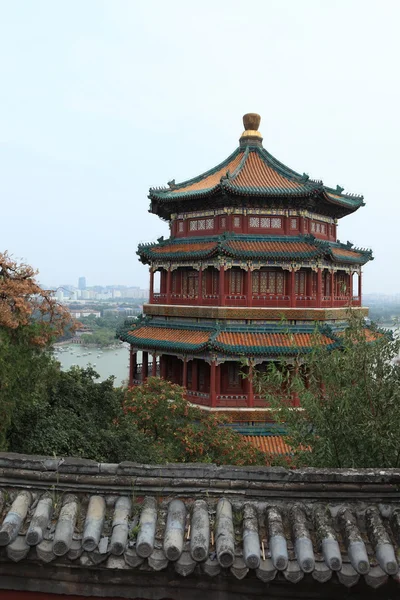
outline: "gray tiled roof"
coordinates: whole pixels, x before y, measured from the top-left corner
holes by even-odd
[[[246,501],[226,498],[210,499],[169,498],[160,500],[152,495],[133,501],[131,495],[112,496],[64,494],[61,499],[56,494],[26,490],[6,490],[8,505],[0,531],[0,543],[9,559],[16,562],[24,560],[43,562],[70,561],[79,567],[94,567],[101,563],[110,568],[125,566],[134,569],[145,568],[158,571],[166,568],[170,562],[179,575],[186,576],[194,572],[199,564],[200,573],[213,577],[224,571],[239,579],[244,578],[251,569],[261,581],[272,581],[280,572],[289,582],[298,583],[306,574],[323,583],[335,575],[344,586],[353,586],[362,576],[371,587],[381,586],[390,577],[398,578],[397,552],[400,527],[400,503],[393,506],[382,506],[378,504],[350,503],[293,502],[273,500]]]
[[[374,589],[391,580],[399,581],[397,556],[400,548],[400,471],[328,471],[222,467],[211,465],[181,465],[147,466],[124,463],[120,465],[100,465],[92,461],[66,460],[0,455],[0,496],[3,517],[0,529],[0,563],[13,562],[24,564],[67,565],[90,570],[98,568],[153,572],[171,568],[179,575],[212,578],[221,574],[241,580],[249,574],[264,583],[282,579],[293,584],[310,577],[320,582],[336,579],[349,588],[362,579]]]

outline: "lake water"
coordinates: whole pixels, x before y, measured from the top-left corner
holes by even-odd
[[[102,381],[113,375],[115,378],[114,385],[118,386],[127,381],[129,373],[129,346],[126,344],[121,344],[114,348],[99,350],[97,348],[89,347],[85,348],[78,344],[71,344],[60,347],[56,347],[55,358],[60,362],[62,370],[67,370],[74,365],[81,367],[86,367],[90,365],[97,371],[100,376],[98,381]],[[141,362],[141,353],[138,352],[138,362]]]

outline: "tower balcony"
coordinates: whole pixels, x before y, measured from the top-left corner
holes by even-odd
[[[248,307],[283,308],[328,308],[357,307],[361,307],[361,300],[359,296],[342,295],[336,296],[322,296],[320,301],[316,295],[311,296],[276,294],[254,294],[250,296],[243,294],[211,294],[202,296],[182,294],[171,294],[167,303],[167,294],[163,293],[154,293],[151,304],[160,305],[207,306]]]
[[[212,267],[199,268],[185,267],[162,269],[159,273],[158,290],[154,285],[154,272],[151,270],[150,291],[150,304],[160,305],[250,307],[283,308],[333,308],[350,306],[361,307],[361,274],[345,268],[336,270],[318,267],[284,268],[278,266],[262,267],[253,270],[236,266],[226,268],[222,264],[219,269]]]

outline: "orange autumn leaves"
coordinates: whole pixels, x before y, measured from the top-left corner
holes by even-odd
[[[70,314],[66,308],[58,304],[51,294],[51,290],[44,290],[40,287],[35,278],[38,273],[31,266],[24,263],[15,261],[8,253],[0,253],[0,327],[11,333],[24,328],[29,332],[30,342],[39,346],[45,346],[52,340],[61,335],[68,324],[72,325]]]

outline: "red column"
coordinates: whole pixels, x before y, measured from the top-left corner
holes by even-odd
[[[254,407],[254,401],[253,380],[253,366],[250,362],[248,369],[248,376],[246,380],[247,384],[247,403],[249,407]]]
[[[312,298],[312,272],[310,269],[306,271],[306,296],[310,298],[311,296]]]
[[[249,216],[246,214],[245,213],[242,217],[242,232],[246,234],[248,233],[248,228]]]
[[[320,267],[317,272],[317,299],[316,306],[320,308],[322,304],[322,271]]]
[[[358,292],[359,304],[361,307],[362,301],[362,276],[361,269],[359,273],[358,284]]]
[[[295,274],[296,274],[294,270],[293,269],[290,273],[290,304],[291,308],[296,306],[296,302],[295,283]]]
[[[149,298],[149,302],[151,305],[154,301],[154,272],[151,266],[150,269],[150,283]]]
[[[197,391],[198,389],[198,364],[196,359],[193,359],[192,364],[192,391]]]
[[[216,368],[216,394],[217,396],[221,394],[221,364],[218,364]]]
[[[155,377],[157,376],[157,359],[156,354],[153,354],[152,371],[152,376]]]
[[[133,381],[135,377],[136,367],[137,355],[136,350],[135,352],[131,346],[130,348],[130,354],[129,375],[129,387],[133,387]]]
[[[252,269],[248,268],[246,276],[247,283],[246,284],[247,307],[251,307],[253,302],[252,303],[253,298],[252,293]]]
[[[351,272],[349,272],[349,304],[352,304],[353,302],[353,273]]]
[[[211,405],[212,407],[216,407],[216,363],[214,360],[211,362],[210,369],[210,395]]]
[[[182,382],[182,386],[185,388],[187,388],[187,360],[185,356],[183,363],[183,371]]]
[[[165,380],[166,379],[166,375],[167,359],[166,355],[161,355],[160,358],[160,377]]]
[[[333,270],[331,272],[331,286],[330,284],[331,290],[331,300],[330,304],[332,308],[334,306],[335,288],[335,274]]]
[[[142,366],[142,382],[145,382],[148,376],[148,353],[147,351],[143,351]]]
[[[225,272],[224,265],[220,265],[219,274],[219,305],[224,307],[225,303]]]
[[[171,267],[169,267],[167,273],[167,281],[166,298],[167,304],[170,304],[171,302],[171,284],[172,276]]]
[[[203,281],[203,272],[202,268],[200,268],[198,274],[198,294],[197,303],[198,305],[202,305],[203,295],[203,287],[202,289]]]
[[[284,234],[287,235],[289,234],[289,228],[290,220],[289,216],[284,216],[286,217],[281,217],[283,218],[284,230]]]

